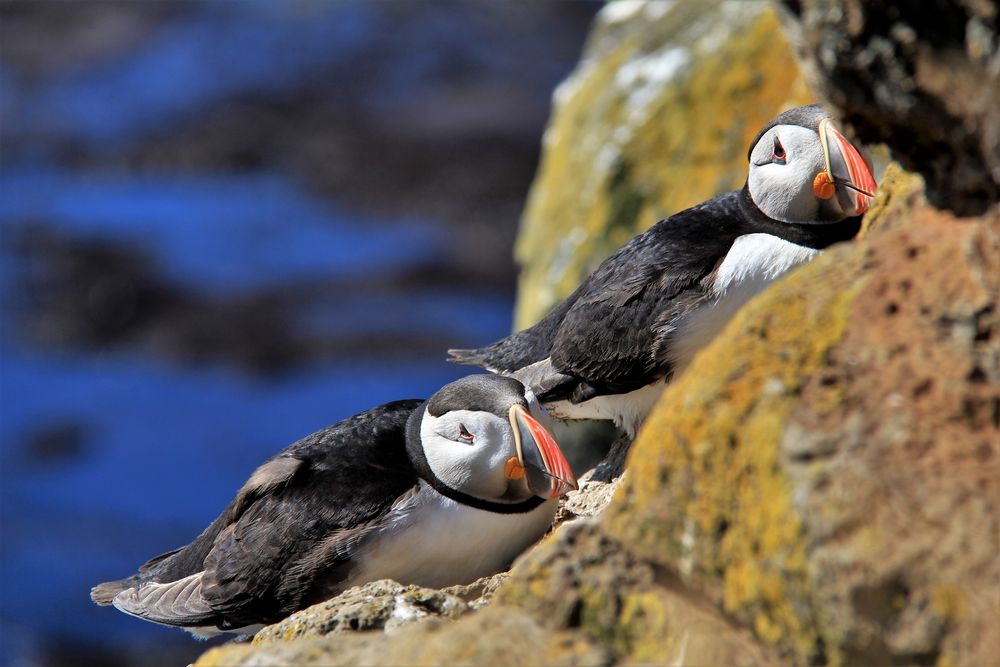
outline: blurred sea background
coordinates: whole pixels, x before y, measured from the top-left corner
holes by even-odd
[[[486,343],[510,332],[516,272],[510,250],[537,161],[553,89],[576,63],[597,2],[312,0],[6,1],[0,4],[0,572],[0,662],[11,665],[184,665],[207,647],[180,633],[94,606],[88,596],[92,584],[128,575],[147,558],[187,543],[214,518],[256,465],[289,443],[339,419],[388,400],[426,395],[470,370],[444,363],[446,348]]]

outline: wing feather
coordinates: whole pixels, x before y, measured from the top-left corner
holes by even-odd
[[[179,580],[165,583],[148,582],[121,592],[113,600],[112,604],[122,612],[158,623],[183,626],[200,625],[215,619],[216,613],[207,603],[202,594],[203,573],[196,573]]]
[[[362,413],[302,439],[258,468],[223,512],[195,541],[183,548],[149,560],[134,576],[94,587],[91,597],[99,604],[113,604],[127,614],[170,625],[233,629],[276,621],[297,610],[319,588],[330,591],[328,579],[345,576],[347,564],[370,526],[391,510],[392,503],[416,483],[416,474],[405,452],[406,420],[421,401],[398,401]],[[310,556],[315,567],[299,567]],[[323,546],[324,557],[314,555],[318,545]]]

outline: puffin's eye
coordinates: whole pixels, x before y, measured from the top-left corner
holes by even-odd
[[[779,164],[786,164],[786,154],[785,150],[776,134],[774,140],[774,144],[772,156],[772,162]]]
[[[460,425],[459,439],[470,443],[474,441],[475,436],[469,432],[463,424]]]

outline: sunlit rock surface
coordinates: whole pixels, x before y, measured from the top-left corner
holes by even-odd
[[[960,218],[927,203],[924,181],[934,171],[915,164],[923,179],[891,163],[859,240],[832,248],[752,301],[667,390],[629,453],[627,474],[602,515],[565,522],[517,562],[487,607],[451,622],[437,618],[411,623],[394,634],[365,633],[253,647],[225,647],[206,655],[201,664],[425,664],[489,660],[491,664],[644,664],[734,665],[903,664],[951,666],[991,664],[1000,653],[1000,420],[1000,210],[994,200],[981,216]],[[565,239],[571,224],[558,207],[550,208],[552,231],[543,228],[539,202],[561,195],[577,213],[582,239],[556,266],[569,286],[590,263],[644,224],[654,207],[645,198],[626,226],[607,225],[609,205],[600,189],[608,177],[601,161],[575,163],[558,178],[550,172],[554,153],[590,142],[594,125],[568,120],[565,96],[550,127],[568,133],[561,143],[548,134],[546,161],[529,205],[520,247],[541,251],[543,237]],[[606,8],[581,71],[607,69],[605,83],[635,61],[600,42],[633,31],[632,44],[664,19],[640,2]],[[521,318],[531,320],[556,296],[556,289],[532,302],[522,297]],[[709,59],[752,33],[752,20],[729,43],[716,44]],[[733,140],[731,160],[742,165],[745,148]],[[656,170],[654,160],[628,173]],[[570,201],[572,188],[590,204]],[[776,24],[764,8],[756,19]]]

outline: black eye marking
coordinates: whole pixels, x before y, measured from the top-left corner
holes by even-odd
[[[771,162],[778,164],[786,164],[786,152],[777,135],[774,135],[774,144]]]
[[[465,424],[460,424],[460,431],[458,437],[460,441],[471,443],[475,440],[475,436],[468,431],[464,425]]]

